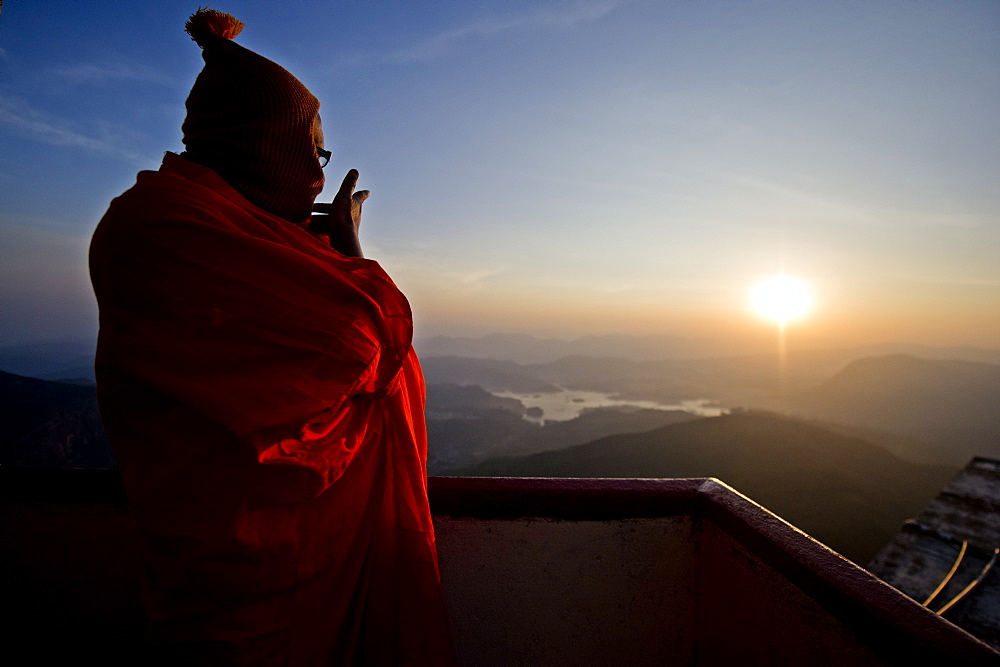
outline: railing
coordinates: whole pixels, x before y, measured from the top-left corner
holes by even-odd
[[[445,589],[458,652],[465,664],[897,664],[1000,665],[999,654],[718,481],[709,479],[643,480],[432,478],[429,486]],[[0,546],[5,571],[4,600],[17,619],[7,625],[12,642],[50,650],[56,638],[72,649],[67,655],[125,659],[141,642],[136,533],[117,471],[0,469],[0,487],[3,495]]]

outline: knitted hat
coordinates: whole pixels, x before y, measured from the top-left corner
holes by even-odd
[[[231,185],[253,203],[270,212],[295,222],[309,220],[313,202],[324,184],[315,149],[314,126],[318,116],[319,102],[302,83],[279,65],[231,41],[245,25],[230,15],[213,10],[199,9],[185,25],[185,29],[202,49],[205,64],[186,101],[187,116],[182,127],[186,158],[215,170]]]

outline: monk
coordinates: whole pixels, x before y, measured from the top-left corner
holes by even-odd
[[[113,201],[94,234],[90,254],[91,277],[101,312],[96,367],[100,408],[141,534],[145,557],[144,605],[149,619],[150,661],[181,665],[445,665],[453,663],[426,490],[426,441],[423,378],[412,348],[412,319],[408,302],[377,263],[362,257],[357,231],[367,191],[354,192],[359,174],[351,169],[331,204],[314,206],[330,154],[324,149],[318,101],[296,78],[275,63],[232,42],[244,25],[225,13],[199,9],[185,28],[203,50],[204,65],[187,100],[183,154],[167,153],[159,170],[139,173],[136,185]]]

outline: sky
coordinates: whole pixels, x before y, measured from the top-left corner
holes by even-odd
[[[237,42],[287,67],[320,99],[327,148],[334,151],[322,200],[329,200],[347,169],[356,167],[372,197],[365,203],[361,237],[366,256],[381,262],[412,302],[417,336],[525,332],[566,337],[614,333],[663,334],[711,340],[743,350],[771,339],[775,325],[752,313],[750,288],[774,273],[798,276],[808,284],[814,305],[787,333],[790,344],[809,346],[901,342],[1000,348],[1000,3],[989,1],[742,2],[626,0],[508,1],[389,0],[249,2],[233,0],[211,4],[247,23]],[[181,152],[184,100],[202,64],[200,50],[182,29],[196,2],[7,0],[0,14],[0,344],[95,335],[98,318],[85,267],[89,238],[111,199],[132,185],[139,170],[158,168],[164,151]]]

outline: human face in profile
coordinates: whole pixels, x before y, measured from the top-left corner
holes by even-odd
[[[316,155],[320,169],[326,166],[332,154],[325,149],[325,140],[322,125],[322,121],[320,116],[317,112],[313,125],[313,140],[316,151]],[[312,197],[313,203],[322,190],[325,184],[325,175],[320,170],[318,181],[313,184],[313,193]]]

